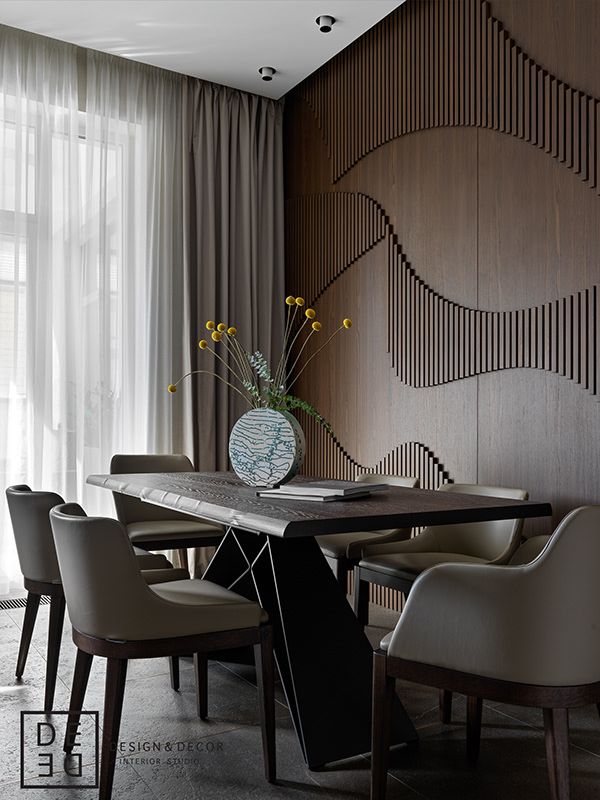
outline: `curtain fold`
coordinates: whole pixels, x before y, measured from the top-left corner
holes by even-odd
[[[284,312],[283,168],[282,145],[282,103],[213,84],[187,79],[184,103],[186,178],[188,182],[185,194],[186,272],[189,289],[189,321],[192,337],[193,369],[215,368],[222,377],[227,377],[227,369],[206,351],[198,351],[196,339],[201,338],[207,319],[236,326],[240,340],[252,353],[258,348],[269,359],[278,359],[283,336]],[[229,469],[227,446],[230,429],[236,418],[248,408],[240,398],[214,379],[202,375],[193,377],[190,388],[195,428],[195,464],[199,470]],[[216,344],[219,353],[228,361],[225,351]]]
[[[88,513],[115,515],[110,494],[85,485],[89,473],[107,472],[113,452],[156,452],[191,451],[190,413],[175,412],[166,388],[174,372],[182,372],[190,357],[180,324],[186,299],[183,260],[183,159],[182,112],[184,80],[181,76],[0,26],[0,477],[4,487],[17,482],[52,490],[81,503]],[[0,593],[20,581],[10,523],[4,503],[0,517]]]
[[[206,375],[186,380],[174,396],[165,387],[189,370],[216,366],[196,345],[206,319],[235,324],[246,347],[276,358],[282,341],[284,279],[283,234],[282,107],[276,102],[0,25],[0,479],[4,487],[18,482],[55,491],[82,504],[88,513],[115,515],[110,493],[85,485],[88,474],[107,472],[113,452],[183,452],[192,455],[197,469],[228,469],[227,441],[231,425],[244,409],[233,394]],[[6,504],[0,510],[0,595],[21,583]],[[196,563],[205,564],[208,553],[200,552]]]

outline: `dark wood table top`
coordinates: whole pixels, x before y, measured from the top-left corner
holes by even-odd
[[[120,475],[90,475],[87,480],[89,484],[140,498],[145,501],[228,526],[285,538],[395,528],[404,528],[505,519],[551,516],[551,504],[399,487],[392,487],[365,498],[331,502],[277,500],[257,497],[256,488],[243,485],[234,473],[226,472],[161,473]],[[293,483],[318,479],[298,476]]]

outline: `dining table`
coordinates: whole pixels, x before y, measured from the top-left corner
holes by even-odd
[[[373,650],[342,589],[326,561],[316,540],[317,535],[427,526],[549,516],[553,512],[549,503],[517,500],[390,486],[365,497],[329,502],[267,498],[258,496],[257,488],[244,485],[234,473],[224,472],[89,475],[88,484],[133,496],[150,503],[223,525],[227,531],[201,579],[217,583],[261,604],[273,624],[275,657],[288,706],[305,762],[312,769],[370,751]],[[409,743],[417,740],[417,733],[398,697],[394,714],[393,744]],[[299,475],[293,483],[320,480]]]

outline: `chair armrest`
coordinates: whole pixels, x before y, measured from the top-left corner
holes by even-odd
[[[188,580],[190,576],[187,570],[182,568],[169,568],[167,569],[160,569],[144,570],[140,573],[148,585],[164,583],[181,580]]]
[[[169,569],[172,567],[171,562],[162,554],[157,554],[149,553],[139,554],[136,552],[135,554],[138,566],[140,570]]]
[[[362,548],[362,558],[365,559],[372,555],[381,555],[401,553],[432,552],[439,552],[439,546],[434,532],[431,528],[426,530],[414,537],[409,539],[377,544],[365,544]]]
[[[524,683],[560,685],[572,674],[573,652],[568,653],[569,625],[571,631],[577,627],[560,608],[562,600],[559,589],[560,584],[548,585],[547,576],[533,565],[510,567],[506,566],[443,564],[426,571],[415,582],[389,645],[388,655],[481,676]],[[557,640],[557,621],[562,632],[566,649]],[[579,653],[577,642],[581,637],[573,633],[572,644]]]

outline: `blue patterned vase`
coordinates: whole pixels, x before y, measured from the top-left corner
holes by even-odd
[[[278,411],[266,408],[257,408],[247,412],[237,421],[231,432],[229,442],[229,456],[234,471],[243,482],[249,485],[270,488],[278,486],[288,481],[296,475],[303,461],[305,450],[305,439],[301,426],[293,415],[286,411]]]

